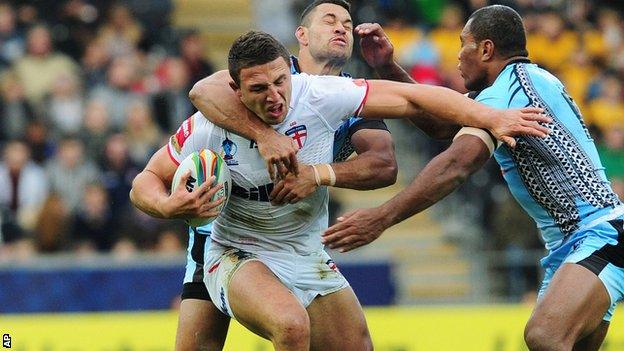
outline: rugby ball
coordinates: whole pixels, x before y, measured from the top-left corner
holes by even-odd
[[[187,170],[191,171],[190,175],[185,185],[187,191],[191,192],[198,188],[212,176],[216,176],[215,184],[223,184],[223,186],[210,200],[215,201],[225,196],[225,201],[217,208],[220,213],[226,205],[231,192],[231,176],[228,168],[221,156],[208,149],[202,149],[202,150],[194,152],[185,158],[179,165],[174,175],[171,187],[172,192],[178,187],[181,178]],[[195,218],[187,219],[186,222],[192,227],[198,227],[206,225],[215,220],[218,216],[207,218]]]

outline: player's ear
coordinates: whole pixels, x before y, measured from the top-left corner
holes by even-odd
[[[237,95],[240,99],[241,94],[241,90],[239,86],[232,80],[230,80],[229,83],[229,85],[231,88]]]
[[[298,26],[295,32],[295,36],[297,39],[300,45],[304,46],[308,46],[308,41],[307,28],[306,28],[302,26]]]
[[[495,47],[493,41],[487,39],[483,41],[482,41],[480,45],[481,47],[481,60],[483,61],[487,61],[494,57],[494,49]]]

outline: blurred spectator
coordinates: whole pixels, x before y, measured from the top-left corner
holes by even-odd
[[[143,34],[143,30],[141,26],[133,16],[128,7],[118,2],[109,8],[107,19],[100,29],[98,35],[98,39],[104,46],[109,54],[113,57],[126,56],[132,54],[141,39]]]
[[[51,94],[46,104],[52,133],[56,137],[68,134],[76,134],[81,128],[84,111],[84,104],[81,87],[75,77],[63,76],[56,80],[53,84]]]
[[[590,102],[588,107],[589,111],[587,122],[589,124],[593,124],[605,132],[610,128],[615,125],[623,122],[624,112],[624,103],[622,100],[622,85],[619,79],[613,75],[607,75],[602,81],[598,98]]]
[[[621,24],[622,20],[621,14],[609,8],[602,8],[598,14],[597,26],[601,33],[602,39],[603,42],[609,52],[613,52],[620,48],[624,40]]]
[[[103,152],[106,142],[112,133],[109,124],[109,118],[108,111],[105,104],[103,102],[96,100],[91,100],[87,105],[85,109],[85,114],[82,129],[79,135],[82,139],[85,150],[85,154],[88,159],[93,160],[99,163],[103,157]]]
[[[455,5],[446,5],[443,10],[439,25],[431,31],[430,35],[431,39],[435,44],[440,55],[440,59],[439,63],[444,75],[454,74],[459,75],[457,68],[457,58],[459,47],[458,39],[464,25],[464,15],[461,8]]]
[[[17,20],[18,30],[25,31],[34,26],[40,21],[39,15],[39,11],[33,2],[31,3],[18,1],[16,6]],[[48,1],[38,1],[36,5],[41,5],[53,3],[54,2]]]
[[[295,37],[292,30],[298,25],[298,20],[294,14],[293,4],[293,0],[254,0],[252,3],[252,12],[255,17],[255,22],[258,29],[271,34],[287,47],[292,46],[295,42]],[[280,16],[275,15],[275,9],[280,9]]]
[[[442,76],[438,68],[439,56],[438,50],[429,37],[423,37],[418,41],[413,43],[409,48],[404,51],[404,55],[402,61],[410,67],[409,72],[413,79],[419,83],[427,84],[440,85],[442,84]]]
[[[51,184],[51,190],[60,196],[69,213],[73,214],[78,208],[82,199],[82,195],[87,185],[98,180],[98,171],[95,165],[89,160],[85,158],[84,151],[84,147],[81,141],[75,136],[66,136],[60,142],[55,157],[48,162],[46,166],[47,173]]]
[[[63,3],[59,4],[58,15],[55,16],[52,28],[53,36],[59,50],[64,52],[77,61],[81,59],[87,43],[95,36],[96,24],[99,14],[97,8],[83,0],[67,0]]]
[[[72,217],[71,243],[73,247],[81,247],[82,250],[94,250],[106,252],[111,250],[118,237],[112,219],[111,207],[106,190],[100,184],[94,183],[86,186],[81,202],[81,206]]]
[[[145,165],[153,153],[158,150],[163,142],[162,133],[154,121],[151,110],[148,105],[142,102],[137,102],[129,107],[125,134],[129,149],[129,155],[133,163],[140,165]]]
[[[0,262],[3,262],[9,253],[5,248],[10,244],[23,240],[28,240],[34,249],[34,245],[32,239],[25,235],[25,231],[20,227],[16,221],[15,216],[11,212],[9,208],[5,206],[0,206]]]
[[[122,238],[116,242],[113,247],[112,252],[114,258],[119,261],[125,261],[133,258],[137,254],[139,249],[135,243],[131,240],[127,238]]]
[[[53,51],[52,43],[49,31],[44,25],[38,25],[29,30],[27,40],[27,54],[16,62],[14,69],[19,79],[25,90],[26,97],[36,108],[40,112],[45,111],[45,106],[43,106],[43,100],[46,95],[51,92],[54,83],[58,78],[66,77],[77,80],[78,67],[70,58],[63,54]]]
[[[152,100],[156,118],[162,130],[169,132],[173,131],[189,116],[193,113],[194,109],[188,98],[191,82],[189,78],[189,72],[187,67],[182,59],[174,58],[170,58],[165,61],[163,65],[164,76],[163,79],[163,87],[162,91],[154,95]]]
[[[395,56],[400,63],[409,66],[414,63],[409,57],[407,51],[415,46],[421,38],[422,34],[418,28],[407,23],[407,22],[402,16],[392,16],[388,21],[384,27],[384,30],[390,39],[394,47]],[[405,59],[409,62],[404,62]]]
[[[102,178],[103,185],[107,191],[111,205],[111,210],[116,229],[120,228],[124,219],[128,218],[128,213],[130,213],[131,206],[128,195],[130,191],[132,182],[134,178],[141,170],[137,165],[133,163],[129,156],[128,141],[124,135],[119,133],[111,136],[107,141],[104,152],[104,157],[101,167],[103,171]]]
[[[110,127],[118,131],[122,130],[126,122],[126,112],[131,104],[142,99],[142,97],[132,91],[132,86],[136,79],[135,73],[136,67],[134,60],[130,57],[120,57],[113,60],[107,72],[107,84],[100,85],[93,90],[89,99],[95,99],[101,101],[107,108],[110,119]]]
[[[0,70],[1,70],[11,65],[15,60],[23,55],[24,51],[24,41],[22,36],[18,31],[16,27],[15,17],[15,13],[12,7],[6,3],[0,3]]]
[[[538,32],[528,36],[527,48],[530,54],[531,59],[551,70],[558,72],[563,64],[579,49],[579,37],[577,33],[566,29],[564,20],[558,12],[554,11],[549,11],[540,15],[539,22]]]
[[[588,93],[588,89],[592,80],[598,73],[598,68],[591,62],[591,58],[585,50],[579,50],[573,54],[569,61],[562,65],[560,77],[565,85],[568,92],[575,101],[581,111],[586,111],[585,103]]]
[[[48,182],[44,170],[33,162],[30,157],[30,151],[25,143],[21,141],[13,140],[5,146],[3,154],[3,160],[0,164],[0,206],[9,209],[11,216],[19,227],[28,232],[33,230],[42,205],[46,199],[48,194]]]
[[[147,3],[146,0],[124,0],[124,2],[130,9],[136,19],[145,27],[149,27],[149,30],[145,30],[140,45],[150,50],[154,49],[159,50],[159,46],[164,45],[172,48],[179,43],[173,34],[171,26],[171,14],[175,4],[174,0],[149,0]],[[175,45],[168,45],[174,43]]]
[[[124,219],[120,228],[115,228],[119,233],[121,240],[128,240],[139,249],[146,250],[158,250],[161,232],[172,231],[179,234],[178,239],[184,238],[188,228],[186,226],[183,221],[173,221],[155,218],[150,216],[132,206],[124,215]]]
[[[155,249],[156,252],[162,255],[177,255],[184,251],[184,247],[180,239],[179,234],[175,230],[171,229],[165,229],[158,234]]]
[[[106,83],[106,75],[107,65],[110,58],[104,46],[98,40],[92,40],[87,45],[83,56],[81,60],[82,67],[82,71],[84,78],[85,87],[88,91],[97,86]]]
[[[14,74],[7,72],[0,79],[0,93],[1,97],[0,102],[0,134],[3,140],[23,137],[27,124],[31,121],[35,119],[35,112],[29,102],[25,99],[24,90],[22,85]]]
[[[31,158],[39,165],[43,165],[48,159],[52,157],[56,149],[56,145],[51,140],[48,136],[48,130],[45,124],[41,120],[36,120],[29,123],[26,127],[25,136],[24,140],[28,145],[31,151]]]
[[[40,214],[37,220],[35,243],[39,252],[54,252],[66,249],[66,239],[68,223],[68,212],[62,198],[57,194],[51,194],[44,203]]]
[[[189,79],[191,85],[207,76],[211,75],[214,71],[213,65],[204,57],[204,49],[201,37],[198,32],[190,32],[182,38],[180,46],[180,53],[183,60],[187,65],[189,72]]]

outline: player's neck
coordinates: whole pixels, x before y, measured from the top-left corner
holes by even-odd
[[[343,64],[339,64],[334,62],[328,61],[319,62],[313,59],[309,53],[310,52],[300,51],[298,58],[299,65],[301,72],[313,75],[332,75],[337,76],[341,73],[343,68]]]
[[[493,66],[489,76],[489,83],[490,85],[494,83],[494,82],[500,74],[509,64],[514,62],[515,61],[529,60],[526,56],[514,56],[503,60],[497,61],[497,63]]]

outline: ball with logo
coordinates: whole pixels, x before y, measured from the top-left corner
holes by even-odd
[[[223,184],[222,188],[214,194],[210,201],[215,201],[221,198],[225,197],[225,201],[216,208],[220,213],[226,205],[231,193],[231,178],[229,170],[223,159],[217,154],[211,150],[207,149],[201,149],[203,150],[194,152],[185,158],[179,165],[174,175],[171,187],[172,192],[178,187],[181,178],[184,173],[189,170],[191,171],[185,186],[187,191],[191,192],[198,188],[212,176],[216,177],[214,184]],[[203,226],[210,223],[216,219],[218,215],[217,216],[208,218],[197,218],[187,219],[186,221],[190,226],[195,227]]]

